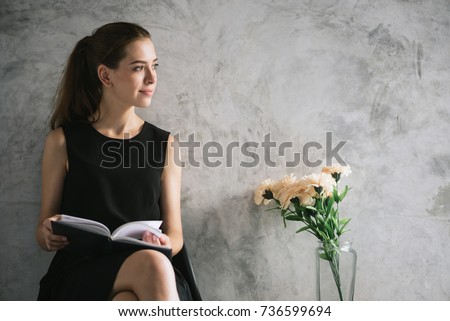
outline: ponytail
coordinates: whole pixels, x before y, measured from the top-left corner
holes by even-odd
[[[55,108],[50,123],[50,127],[54,129],[68,122],[87,121],[89,117],[97,111],[101,95],[101,84],[94,70],[89,68],[88,57],[89,36],[79,41],[70,55],[60,83],[57,92],[55,103]]]
[[[102,84],[99,79],[97,73],[97,69],[100,64],[103,64],[110,68],[114,69],[118,67],[119,63],[125,56],[125,46],[135,40],[142,38],[151,38],[150,33],[138,25],[130,23],[119,22],[105,25],[95,31],[92,36],[88,36],[80,40],[76,45],[69,57],[55,96],[54,107],[50,122],[51,129],[55,129],[67,123],[76,122],[85,122],[96,121],[91,119],[99,109],[99,105],[102,93]]]

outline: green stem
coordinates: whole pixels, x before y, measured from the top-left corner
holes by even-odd
[[[340,201],[338,199],[338,202],[336,202],[336,214],[337,222],[336,220],[337,226],[336,225],[335,230],[338,238],[340,236],[339,229],[340,231],[340,226],[339,209],[339,205]],[[336,192],[339,198],[339,193],[338,182],[336,182]]]
[[[335,249],[333,244],[333,249],[329,249],[325,248],[325,251],[329,260],[329,264],[336,284],[340,300],[341,301],[343,301],[343,295],[341,287],[340,277],[339,268],[339,253],[336,253],[336,247]],[[324,244],[325,246],[329,246]]]

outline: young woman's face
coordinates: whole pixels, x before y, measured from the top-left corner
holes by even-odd
[[[111,89],[115,99],[122,104],[139,107],[145,107],[150,105],[155,89],[157,81],[156,69],[157,65],[157,58],[153,44],[150,39],[146,38],[131,42],[126,48],[126,57],[120,61],[118,68],[110,71]]]

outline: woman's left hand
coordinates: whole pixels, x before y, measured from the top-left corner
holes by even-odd
[[[154,245],[161,246],[169,248],[171,248],[171,244],[170,239],[167,235],[163,234],[159,237],[155,235],[149,231],[145,231],[143,235],[142,240],[146,242]]]

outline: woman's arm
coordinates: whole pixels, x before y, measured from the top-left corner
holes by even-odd
[[[180,203],[181,177],[181,168],[178,161],[174,158],[179,155],[175,153],[177,143],[172,135],[170,135],[167,143],[166,160],[166,164],[163,171],[161,179],[161,201],[160,203],[163,222],[162,229],[165,234],[169,237],[173,256],[179,252],[183,245],[182,225]]]
[[[59,212],[64,180],[66,173],[67,155],[65,137],[62,128],[58,128],[51,132],[46,138],[42,161],[42,190],[40,216],[36,231],[36,238],[40,247],[47,251],[54,251],[63,248],[67,243],[67,239],[62,236],[57,236],[52,233],[51,220],[55,220],[59,219],[59,215],[54,215]]]

